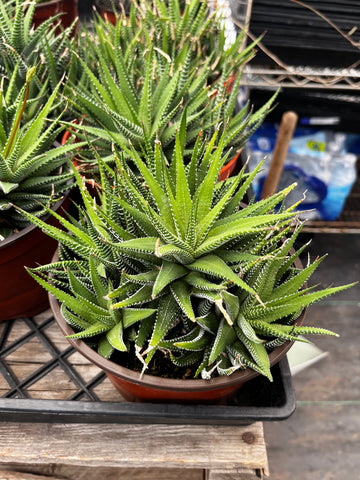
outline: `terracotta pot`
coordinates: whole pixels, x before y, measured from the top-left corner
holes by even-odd
[[[50,17],[58,14],[63,12],[64,14],[60,16],[60,21],[63,28],[66,28],[70,26],[78,16],[78,0],[51,0],[46,2],[38,4],[35,9],[33,20],[33,23],[36,28],[38,26]]]
[[[231,375],[218,377],[209,380],[195,379],[185,379],[187,380],[162,378],[145,374],[141,376],[139,372],[133,371],[104,358],[87,345],[84,341],[77,339],[68,339],[75,349],[90,361],[104,371],[112,383],[122,396],[128,401],[145,402],[190,403],[200,403],[205,404],[222,402],[228,397],[232,395],[247,381],[260,374],[249,368],[235,372]],[[66,336],[74,333],[61,314],[59,302],[55,297],[49,294],[50,304],[55,319],[62,332]],[[275,365],[286,353],[294,342],[288,341],[269,354],[271,366]],[[305,310],[297,322],[298,325],[303,322],[305,315]],[[58,257],[57,252],[52,261],[56,261]]]
[[[40,264],[48,263],[51,259],[57,247],[57,242],[45,234],[37,226],[31,225],[19,232],[0,242],[0,277],[1,281],[0,296],[0,321],[12,319],[21,317],[32,316],[45,310],[49,305],[48,296],[44,290],[27,272],[24,266],[30,267],[34,267]],[[57,202],[54,206],[54,210],[58,211],[65,206],[69,201],[69,196]],[[59,226],[59,223],[50,214],[45,217],[50,224]]]

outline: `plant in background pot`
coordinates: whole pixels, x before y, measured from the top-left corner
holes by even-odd
[[[8,93],[9,101],[15,102],[25,82],[27,73],[30,68],[36,65],[36,72],[29,87],[28,100],[21,119],[22,123],[26,122],[36,115],[41,107],[65,76],[75,82],[79,81],[82,72],[77,57],[73,53],[77,39],[70,39],[74,30],[74,25],[64,30],[57,32],[54,26],[55,17],[49,18],[36,28],[32,26],[36,6],[34,2],[22,2],[18,1],[6,4],[0,3],[0,68],[2,75],[2,81],[5,87],[9,86]],[[65,110],[65,99],[58,95],[57,100],[57,107],[52,109],[51,114],[53,118]],[[64,88],[65,83],[60,88],[60,92]],[[76,49],[79,56],[79,48]],[[80,55],[84,54],[80,49]]]
[[[43,310],[47,304],[46,298],[38,285],[29,278],[24,268],[25,264],[49,261],[57,243],[48,238],[16,211],[15,205],[36,216],[43,216],[48,211],[42,205],[60,207],[63,197],[70,190],[73,176],[68,167],[67,155],[74,150],[74,144],[55,148],[54,140],[63,129],[57,121],[47,124],[47,116],[55,106],[60,84],[56,88],[43,107],[32,120],[22,125],[21,120],[27,104],[31,81],[35,74],[35,67],[28,71],[25,84],[13,104],[11,84],[8,89],[0,90],[0,238],[0,277],[4,280],[0,293],[0,320],[35,314]]]
[[[147,33],[143,43],[149,43],[160,50],[173,59],[179,54],[185,41],[190,41],[192,45],[192,54],[188,61],[196,66],[206,62],[210,57],[211,61],[211,73],[209,77],[209,84],[214,83],[216,87],[217,81],[221,78],[229,88],[233,79],[254,54],[254,48],[258,41],[251,43],[245,47],[245,29],[241,30],[232,42],[227,38],[223,16],[221,11],[209,8],[209,2],[198,0],[190,0],[185,3],[178,0],[163,1],[159,0],[152,0],[144,2],[135,2],[134,10],[138,19],[144,26],[143,31]],[[129,19],[126,23],[131,24],[133,19]]]
[[[186,24],[183,29],[189,28],[188,36],[184,34],[178,44],[174,41],[171,56],[166,52],[172,48],[166,44],[164,50],[156,45],[167,38],[168,33],[165,27],[160,28],[157,43],[147,18],[150,14],[146,9],[145,20],[130,18],[129,23],[118,22],[115,28],[98,19],[95,23],[96,35],[88,37],[88,62],[83,64],[88,81],[77,85],[73,83],[69,95],[69,101],[75,116],[82,118],[82,131],[93,138],[97,138],[96,144],[100,154],[112,160],[111,143],[127,148],[130,142],[140,154],[151,146],[156,139],[161,142],[166,156],[170,161],[174,152],[176,126],[183,118],[187,126],[185,133],[185,158],[189,159],[196,140],[200,132],[209,139],[217,128],[224,130],[227,123],[225,149],[239,150],[268,112],[275,96],[256,113],[249,112],[247,107],[234,114],[241,74],[237,75],[230,93],[224,81],[239,70],[239,65],[246,62],[253,48],[239,51],[240,43],[224,56],[222,73],[214,84],[211,78],[214,73],[215,52],[205,59],[194,52],[193,46],[199,33]],[[204,32],[208,24],[202,19]],[[153,19],[153,30],[157,24]],[[79,129],[78,137],[82,135]]]
[[[271,379],[270,367],[303,334],[334,334],[326,330],[300,325],[306,306],[349,286],[340,286],[317,291],[302,286],[323,259],[319,259],[302,270],[297,258],[306,246],[296,252],[292,249],[301,227],[293,228],[296,217],[293,207],[276,213],[274,209],[285,197],[292,187],[256,204],[245,206],[240,203],[256,172],[249,175],[242,172],[219,183],[217,179],[226,158],[222,153],[226,132],[213,150],[217,132],[208,143],[198,138],[189,164],[184,164],[184,124],[176,136],[175,155],[170,166],[158,142],[154,146],[152,155],[143,161],[134,149],[126,151],[141,174],[142,182],[128,167],[122,155],[115,154],[116,169],[112,170],[98,157],[102,182],[99,204],[89,195],[76,171],[77,181],[83,197],[84,208],[79,210],[79,220],[56,217],[68,232],[52,227],[24,212],[25,216],[59,241],[59,258],[53,263],[30,270],[31,275],[59,301],[51,300],[57,321],[74,346],[106,371],[114,385],[129,399],[175,401],[209,401],[223,397],[237,389],[242,382],[260,373]]]
[[[241,30],[231,45],[226,36],[224,20],[219,12],[210,10],[207,3],[200,0],[189,0],[185,5],[179,0],[162,1],[158,0],[148,0],[140,2],[135,1],[131,2],[131,15],[117,23],[114,29],[111,25],[105,24],[99,19],[96,26],[100,30],[99,35],[104,37],[104,29],[108,39],[115,48],[126,48],[129,44],[133,44],[133,48],[146,48],[150,45],[159,50],[174,61],[182,50],[185,42],[190,41],[192,45],[191,53],[186,61],[193,67],[197,67],[211,58],[210,69],[211,67],[210,83],[217,81],[222,75],[226,82],[230,82],[230,78],[238,73],[253,55],[256,41],[244,47],[245,30]]]

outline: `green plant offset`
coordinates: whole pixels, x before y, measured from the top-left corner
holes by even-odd
[[[56,215],[67,232],[59,230],[24,212],[25,216],[59,241],[60,261],[30,270],[31,275],[60,301],[63,317],[78,332],[71,337],[87,340],[103,357],[110,358],[114,351],[129,352],[142,363],[144,371],[150,367],[155,353],[168,359],[177,366],[191,367],[195,377],[208,378],[219,375],[229,375],[236,370],[250,367],[271,379],[268,354],[273,348],[289,340],[304,340],[302,334],[336,334],[324,329],[295,325],[305,307],[351,285],[328,288],[318,291],[303,285],[323,259],[317,259],[303,269],[294,264],[306,245],[295,252],[292,248],[302,226],[297,224],[294,208],[275,210],[292,187],[262,201],[245,206],[241,202],[257,171],[247,175],[243,170],[236,176],[218,183],[218,175],[228,156],[221,154],[226,132],[217,140],[217,131],[207,143],[198,136],[190,163],[184,165],[184,124],[176,134],[175,153],[169,166],[159,142],[155,142],[151,155],[143,160],[134,149],[128,149],[126,155],[136,166],[141,175],[141,180],[128,167],[123,155],[114,151],[115,170],[97,158],[102,181],[98,204],[83,185],[79,173],[75,173],[85,206],[79,209],[79,221],[71,217],[66,220]]]

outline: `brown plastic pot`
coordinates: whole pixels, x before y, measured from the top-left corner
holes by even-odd
[[[63,28],[66,28],[70,26],[78,16],[78,0],[51,0],[46,2],[37,4],[35,10],[33,20],[33,24],[36,28],[38,26],[50,17],[58,14],[63,13],[60,18],[60,21]]]
[[[197,379],[173,379],[157,377],[133,371],[104,358],[91,348],[84,341],[77,339],[67,339],[75,349],[90,361],[104,371],[109,379],[121,395],[128,401],[143,402],[190,403],[208,404],[221,402],[232,395],[247,381],[260,374],[249,368],[235,372],[229,376],[220,376],[209,380]],[[49,294],[50,305],[55,319],[62,332],[66,336],[75,333],[62,316],[58,300]],[[269,354],[271,367],[279,362],[294,343],[288,341]],[[304,309],[296,324],[302,324],[305,317],[306,310]],[[52,261],[57,261],[58,255],[57,251]]]
[[[0,321],[35,315],[45,310],[49,305],[48,297],[44,289],[25,271],[25,266],[30,267],[35,267],[39,264],[49,263],[57,247],[57,241],[44,234],[37,226],[31,225],[19,232],[0,242],[0,277],[1,281],[0,296]],[[68,195],[54,205],[54,210],[58,212],[67,205],[69,201]],[[43,219],[49,223],[58,226],[58,222],[49,214]]]

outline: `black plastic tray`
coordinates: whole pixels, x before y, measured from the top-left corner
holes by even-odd
[[[231,398],[227,405],[190,405],[168,404],[135,403],[125,402],[118,403],[108,402],[85,402],[70,400],[45,400],[6,398],[0,398],[0,421],[21,422],[81,423],[95,423],[182,424],[244,425],[257,421],[268,421],[283,420],[289,417],[295,410],[295,399],[288,362],[285,356],[280,363],[272,368],[274,379],[273,384],[260,377],[248,382],[240,389],[235,397]]]

